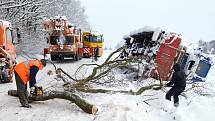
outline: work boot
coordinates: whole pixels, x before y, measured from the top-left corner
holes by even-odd
[[[34,101],[35,100],[30,100],[29,98],[28,103],[33,103]]]
[[[174,107],[178,107],[179,106],[179,102],[175,102],[177,103],[174,103]]]
[[[25,104],[24,104],[20,107],[28,108],[32,108],[32,106],[27,103]]]
[[[25,92],[21,91],[18,91],[19,97],[19,98],[21,105],[24,105],[28,103],[28,98],[26,96]]]

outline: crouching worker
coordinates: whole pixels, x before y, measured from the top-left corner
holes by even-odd
[[[22,107],[31,108],[31,107],[28,102],[30,100],[28,100],[27,83],[29,80],[29,86],[31,90],[31,92],[34,92],[36,81],[36,75],[38,71],[44,69],[42,68],[46,66],[47,61],[43,59],[39,60],[30,60],[19,63],[14,67],[15,78],[16,80],[17,90],[17,94],[18,92],[20,102]]]
[[[178,96],[183,92],[186,86],[186,76],[184,72],[181,68],[180,64],[176,64],[173,66],[174,72],[170,81],[170,82],[165,85],[168,87],[173,87],[167,92],[166,97],[166,99],[170,101],[171,101],[171,96],[173,96],[174,100],[174,106],[177,107],[179,106],[179,100]]]

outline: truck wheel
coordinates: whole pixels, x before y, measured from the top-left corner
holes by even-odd
[[[76,54],[74,58],[76,62],[77,61],[81,59],[80,58],[78,54]]]
[[[79,60],[81,60],[83,58],[83,54],[81,55],[79,55]]]
[[[90,55],[86,53],[84,53],[83,56],[85,58],[90,58]]]
[[[83,55],[83,57],[85,57],[86,59],[87,56],[85,52]]]
[[[56,61],[59,57],[55,55],[51,55],[50,54],[51,58],[52,61]]]
[[[2,75],[1,81],[2,83],[6,83],[10,82],[9,77],[9,75],[7,73],[3,72]]]
[[[61,61],[64,61],[64,57],[62,56],[59,57]]]

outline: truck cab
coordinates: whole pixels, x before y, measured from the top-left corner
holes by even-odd
[[[13,43],[14,43],[14,36],[13,31],[11,25],[11,23],[7,21],[1,20],[0,21],[0,81],[1,83],[12,82],[13,70],[13,65],[16,61],[15,62],[16,56],[15,47]]]
[[[92,32],[86,32],[88,31],[82,33],[83,47],[83,56],[86,57],[90,57],[94,55],[94,51],[96,47],[97,48],[99,49],[99,53],[98,55],[99,57],[102,56],[103,52],[103,43],[104,41],[103,34]]]
[[[60,16],[56,16],[56,17],[44,20],[43,22],[43,26],[46,31],[47,31],[49,35],[47,39],[47,43],[49,44],[49,47],[44,49],[44,54],[50,54],[51,60],[54,61],[58,60],[62,60],[66,57],[71,57],[75,59],[77,62],[82,56],[82,47],[83,45],[81,41],[81,34],[79,29],[76,29],[76,27],[70,24],[66,18],[67,17]]]

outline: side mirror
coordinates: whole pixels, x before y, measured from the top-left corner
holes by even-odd
[[[18,34],[17,32],[15,37],[13,32],[13,34],[12,37],[13,35],[12,43],[15,45],[20,43],[22,39],[21,40],[21,35],[18,31]]]
[[[68,25],[68,28],[72,28],[73,26],[72,25]]]
[[[20,41],[16,38],[13,38],[12,43],[12,44],[17,45],[15,44],[19,44]]]
[[[17,36],[17,38],[13,38],[12,42],[14,45],[22,43],[21,42],[21,37]]]

